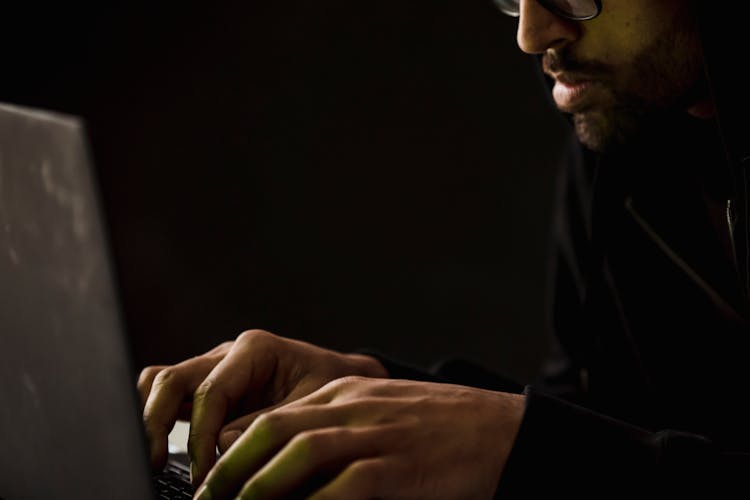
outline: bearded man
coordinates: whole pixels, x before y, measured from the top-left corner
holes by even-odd
[[[145,368],[139,381],[154,466],[159,469],[166,459],[167,435],[187,402],[191,404],[190,452],[197,499],[276,498],[305,494],[317,499],[400,498],[540,498],[547,495],[601,498],[698,493],[720,498],[737,488],[747,488],[740,479],[750,464],[750,414],[743,402],[750,375],[745,365],[750,343],[748,284],[748,166],[750,158],[745,120],[748,98],[737,73],[742,67],[741,37],[747,6],[683,0],[496,0],[502,11],[518,17],[518,46],[540,60],[555,105],[570,118],[575,134],[559,184],[551,272],[552,292],[551,313],[552,353],[537,383],[522,387],[466,366],[447,366],[435,373],[420,373],[378,355],[339,353],[260,331],[246,331],[235,341],[177,365]]]

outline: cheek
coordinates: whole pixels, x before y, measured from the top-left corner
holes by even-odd
[[[591,56],[602,62],[615,66],[624,66],[629,64],[648,47],[652,44],[669,23],[664,21],[663,14],[656,9],[654,0],[629,0],[613,1],[606,3],[602,16],[589,23],[582,23],[584,34],[580,40],[585,41]]]
[[[629,65],[636,59],[651,42],[649,35],[643,33],[627,23],[618,28],[616,27],[612,29],[611,36],[602,41],[603,61],[613,66],[622,67]]]

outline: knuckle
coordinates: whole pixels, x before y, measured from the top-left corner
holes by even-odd
[[[181,378],[179,370],[173,367],[167,367],[157,373],[154,378],[153,386],[157,387],[170,386],[174,385],[179,384]]]
[[[347,385],[358,385],[363,383],[368,380],[367,378],[362,376],[356,375],[348,375],[350,376],[343,377],[341,380]]]
[[[255,330],[247,330],[240,334],[237,338],[237,342],[248,343],[252,344],[268,342],[277,337],[272,334],[264,330]]]
[[[206,361],[213,367],[220,363],[228,354],[231,350],[234,345],[234,342],[226,342],[221,344],[211,351],[203,356]]]
[[[283,419],[280,413],[276,412],[270,412],[259,415],[252,426],[255,427],[256,431],[262,434],[271,436],[276,435],[281,432]]]
[[[199,401],[205,400],[211,396],[216,392],[217,388],[215,382],[211,379],[206,379],[199,384],[195,391],[193,396],[194,402]]]
[[[149,436],[153,437],[162,432],[166,426],[163,421],[158,414],[154,412],[147,409],[143,414],[143,423],[147,433]]]
[[[351,465],[349,471],[351,479],[362,487],[366,487],[375,484],[380,480],[382,473],[382,469],[377,462],[371,461],[358,461]]]
[[[205,355],[209,355],[218,352],[224,351],[228,349],[232,346],[234,342],[232,341],[226,341],[219,344],[217,345],[213,348],[205,353]]]
[[[147,432],[151,429],[153,428],[154,421],[154,417],[152,413],[147,408],[143,413],[142,417],[143,423],[147,431]]]
[[[363,384],[367,379],[363,377],[355,375],[349,375],[351,376],[346,376],[332,380],[326,385],[330,388],[336,390],[347,389],[359,386]]]
[[[290,446],[297,451],[305,455],[315,455],[329,448],[330,442],[326,433],[322,432],[310,431],[304,431],[294,436],[290,442]]]
[[[191,426],[190,430],[188,434],[188,451],[192,453],[199,451],[196,446],[200,444],[205,438],[210,437],[210,433],[203,429],[196,426]]]
[[[150,382],[157,376],[159,372],[163,370],[163,367],[152,366],[148,366],[141,371],[139,375],[138,382],[138,388],[144,388],[152,383]]]
[[[147,366],[140,371],[139,379],[145,379],[154,377],[158,373],[163,370],[164,367],[154,366]]]

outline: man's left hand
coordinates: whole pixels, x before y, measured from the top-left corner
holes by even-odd
[[[332,381],[304,398],[263,414],[252,421],[231,423],[232,427],[242,424],[248,426],[216,463],[196,495],[199,500],[233,498],[252,499],[281,498],[304,493],[314,499],[420,498],[492,498],[520,427],[524,409],[524,396],[453,385],[397,380],[347,377]]]

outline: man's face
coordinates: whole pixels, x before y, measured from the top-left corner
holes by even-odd
[[[604,0],[601,14],[593,20],[582,22],[569,21],[551,13],[534,0],[521,0],[521,12],[518,33],[518,44],[524,52],[542,55],[544,71],[555,80],[553,96],[559,109],[573,115],[577,135],[583,144],[597,152],[628,143],[642,122],[655,112],[667,109],[688,109],[703,98],[705,88],[702,69],[702,54],[690,0]]]

